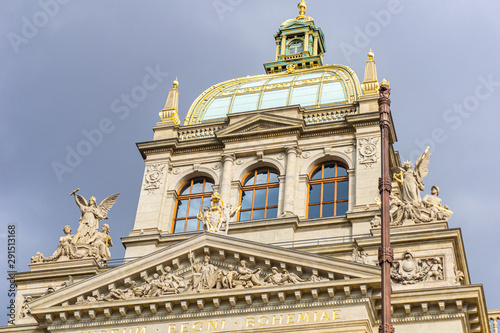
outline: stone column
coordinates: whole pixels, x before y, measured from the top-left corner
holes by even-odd
[[[220,188],[220,192],[222,196],[223,202],[225,203],[229,202],[231,190],[232,170],[233,165],[235,160],[235,154],[222,154],[223,164],[223,175]]]
[[[349,182],[349,189],[348,206],[348,210],[351,211],[353,210],[356,204],[356,198],[355,194],[356,190],[355,177],[355,171],[356,170],[352,169],[347,170],[347,171]]]
[[[281,55],[285,55],[286,44],[286,40],[287,40],[286,36],[282,36],[281,45]]]
[[[296,167],[296,162],[298,151],[298,147],[292,146],[294,147],[286,147],[287,157],[286,165],[285,184],[285,194],[284,207],[283,211],[286,216],[293,216],[295,211],[294,202],[295,204],[295,193],[296,173],[295,175]]]
[[[318,36],[314,36],[314,40],[313,55],[318,55]]]
[[[304,44],[304,50],[305,52],[309,51],[309,32],[307,32],[305,33]]]

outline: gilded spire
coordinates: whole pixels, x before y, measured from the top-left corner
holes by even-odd
[[[161,124],[170,124],[179,125],[180,121],[178,115],[178,108],[179,92],[177,88],[179,84],[177,77],[173,83],[173,88],[169,92],[166,103],[164,109],[160,112]]]
[[[367,55],[368,59],[366,63],[364,80],[362,86],[364,96],[365,95],[375,95],[378,93],[379,85],[377,77],[377,73],[375,61],[373,60],[374,54],[371,49]]]
[[[299,17],[298,15],[297,19],[302,18],[306,18],[305,14],[308,7],[307,2],[306,4],[305,0],[301,0],[297,7],[299,8]]]

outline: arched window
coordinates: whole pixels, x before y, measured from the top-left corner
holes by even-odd
[[[176,213],[173,222],[172,233],[178,233],[194,231],[198,231],[202,226],[198,220],[197,216],[204,206],[209,206],[213,191],[212,187],[214,184],[210,179],[201,177],[192,179],[183,184],[178,191],[178,198],[176,204]]]
[[[348,178],[347,169],[341,164],[334,162],[326,162],[317,166],[311,171],[310,175],[308,199],[308,209],[307,216],[309,219],[314,218],[345,215],[348,209]]]
[[[304,44],[303,40],[299,39],[293,39],[289,44],[289,54],[292,55],[299,54],[303,52],[304,48]]]
[[[241,190],[240,202],[241,206],[238,221],[244,221],[268,218],[276,218],[278,211],[279,185],[278,173],[272,169],[268,168],[259,168],[248,173],[244,178],[242,182],[243,186]]]

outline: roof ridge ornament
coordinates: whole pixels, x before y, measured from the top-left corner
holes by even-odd
[[[306,18],[305,14],[308,7],[308,4],[304,1],[306,0],[301,0],[301,1],[297,6],[299,9],[299,17],[298,15],[297,19]]]

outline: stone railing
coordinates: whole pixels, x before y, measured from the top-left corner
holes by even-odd
[[[332,122],[341,120],[345,119],[345,116],[355,114],[357,109],[352,108],[354,109],[334,110],[317,113],[313,113],[307,114],[303,116],[306,125],[312,124],[316,124],[326,122]]]
[[[298,59],[302,57],[302,54],[298,54],[296,55],[291,55],[285,56],[284,55],[283,60],[291,60]]]
[[[488,316],[490,324],[490,332],[493,333],[498,333],[499,331],[500,311],[500,310],[495,310],[491,311],[488,311]]]
[[[215,132],[221,128],[223,126],[211,126],[207,127],[195,128],[190,129],[180,130],[178,133],[178,137],[179,141],[183,141],[188,140],[206,138],[215,137]]]

